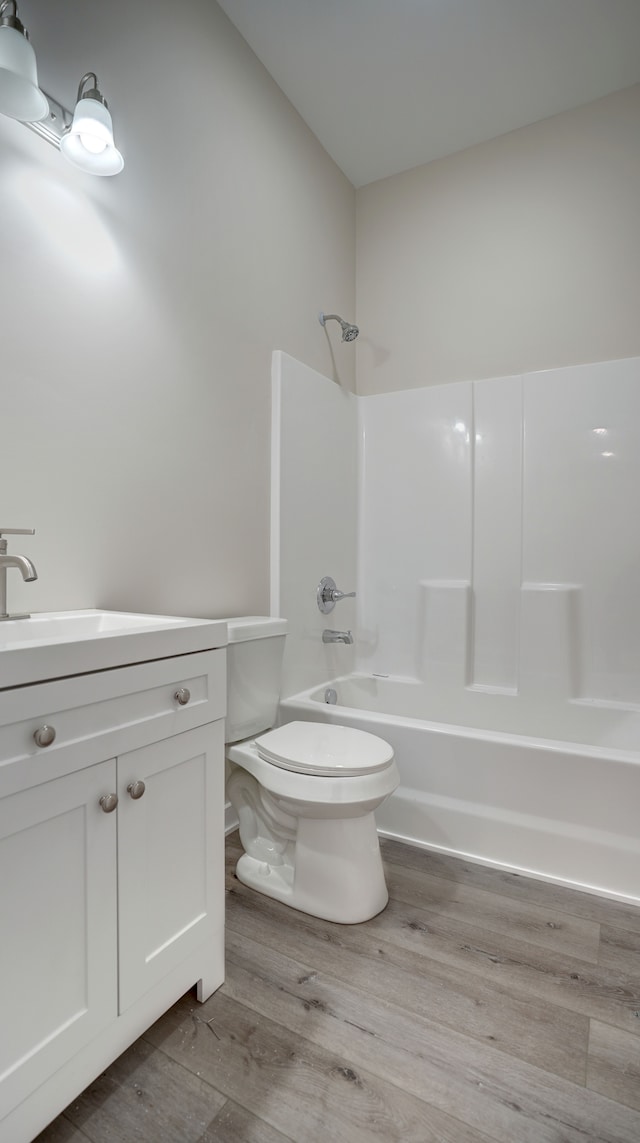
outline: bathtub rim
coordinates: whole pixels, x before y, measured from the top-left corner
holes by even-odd
[[[384,713],[357,706],[347,706],[339,702],[328,704],[312,696],[324,688],[338,689],[341,683],[349,682],[355,678],[369,679],[377,677],[357,672],[335,677],[319,683],[305,690],[280,699],[279,709],[290,704],[298,704],[296,708],[316,712],[318,707],[330,706],[334,712],[345,711],[348,717],[359,714],[379,726],[389,725],[423,729],[435,734],[514,745],[525,744],[536,750],[577,755],[636,766],[640,766],[640,750],[627,750],[564,739],[556,739],[466,726],[458,724]],[[395,678],[391,676],[384,676],[384,680]],[[406,681],[396,677],[396,681]]]

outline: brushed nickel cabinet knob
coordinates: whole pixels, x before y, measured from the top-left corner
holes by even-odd
[[[144,781],[140,780],[130,782],[127,786],[127,791],[133,800],[138,800],[144,794],[146,787]]]
[[[114,793],[103,795],[99,800],[99,804],[104,813],[110,813],[114,811],[118,804],[118,796]]]
[[[56,737],[56,732],[54,726],[44,725],[35,730],[33,737],[37,745],[42,748],[50,746],[54,741]]]
[[[184,687],[177,690],[174,696],[179,705],[183,706],[187,705],[191,698],[191,694],[188,688]]]

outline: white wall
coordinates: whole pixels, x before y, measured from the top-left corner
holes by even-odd
[[[357,523],[357,399],[330,380],[284,353],[275,353],[273,369],[272,580],[272,613],[287,618],[289,623],[283,675],[283,697],[354,668],[355,645],[322,643],[323,628],[344,630],[355,628],[356,600],[341,600],[327,616],[319,611],[315,592],[322,577],[332,575],[341,591],[354,591],[356,582]],[[354,352],[351,344],[340,345],[340,353],[345,356]]]
[[[369,394],[448,382],[505,376],[566,365],[628,357],[640,353],[637,301],[640,288],[640,84],[629,89],[399,175],[366,186],[357,192],[357,251],[358,393]]]
[[[31,556],[39,572],[38,583],[23,585],[18,573],[9,571],[9,599],[12,610],[102,606],[210,616],[268,610],[269,598],[269,449],[271,353],[279,346],[351,387],[354,355],[333,358],[332,340],[316,321],[319,309],[354,312],[354,192],[213,0],[124,2],[22,0],[20,12],[37,51],[41,86],[70,107],[83,72],[95,68],[112,113],[126,168],[117,178],[99,180],[72,170],[58,153],[13,121],[0,120],[2,335],[0,426],[0,525],[37,527],[36,537],[11,541],[11,549]]]

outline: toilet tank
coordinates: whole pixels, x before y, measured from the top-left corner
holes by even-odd
[[[227,710],[225,740],[229,743],[236,742],[267,730],[275,724],[280,692],[282,663],[287,625],[286,620],[268,617],[248,616],[227,619],[228,636],[227,657]]]

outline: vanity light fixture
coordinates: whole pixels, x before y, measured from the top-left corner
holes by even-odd
[[[16,0],[4,0],[0,5],[0,113],[20,121],[29,122],[43,119],[49,111],[47,99],[38,86],[36,58],[26,30],[18,17]]]
[[[92,71],[84,75],[79,84],[77,101],[71,125],[60,138],[60,149],[66,158],[74,165],[85,172],[100,175],[115,175],[123,169],[124,161],[114,142],[112,120],[106,101],[99,90],[97,76]],[[88,87],[89,81],[92,81],[92,86]]]
[[[0,0],[0,113],[18,120],[52,145],[56,146],[73,165],[88,173],[99,175],[115,175],[123,169],[124,159],[114,143],[112,119],[106,101],[98,88],[97,75],[92,72],[86,73],[80,81],[75,112],[71,112],[38,87],[36,57],[17,12],[17,0]]]

